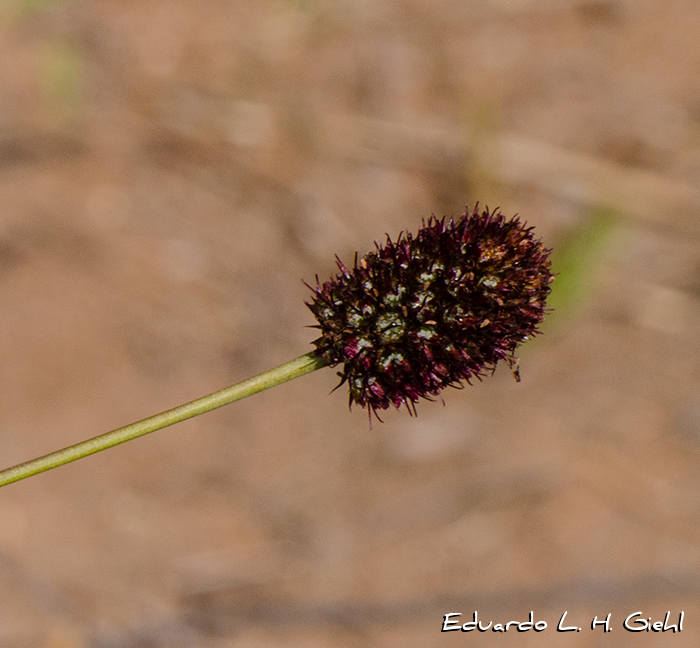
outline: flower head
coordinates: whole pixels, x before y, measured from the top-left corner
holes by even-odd
[[[492,370],[501,359],[516,367],[515,348],[535,333],[544,316],[546,299],[553,278],[548,257],[549,251],[516,216],[507,220],[498,210],[490,212],[477,206],[455,221],[431,217],[415,235],[401,233],[396,241],[389,239],[358,261],[357,254],[352,272],[337,258],[340,274],[321,285],[318,279],[313,300],[308,305],[318,321],[321,336],[314,342],[317,352],[329,366],[343,363],[340,385],[349,383],[349,401],[374,411],[406,405],[411,413],[420,397],[430,399],[449,386],[457,387]]]

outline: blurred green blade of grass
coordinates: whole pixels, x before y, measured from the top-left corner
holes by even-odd
[[[81,103],[82,98],[83,74],[83,59],[80,50],[72,43],[64,39],[54,39],[46,44],[41,56],[40,65],[41,83],[48,105],[62,117],[70,117],[74,116]]]
[[[552,270],[557,276],[547,303],[552,312],[546,319],[548,327],[564,318],[574,314],[580,310],[593,292],[600,268],[605,261],[605,257],[619,224],[619,216],[613,209],[597,207],[592,209],[585,219],[560,242],[555,245],[552,254]]]
[[[46,7],[52,6],[64,3],[67,0],[0,0],[0,11],[4,14],[10,17],[17,17],[27,13],[40,10]]]

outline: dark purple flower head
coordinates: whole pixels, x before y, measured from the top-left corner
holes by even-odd
[[[512,368],[518,365],[513,353],[519,344],[535,333],[545,314],[545,302],[553,279],[547,250],[516,217],[507,219],[497,211],[479,210],[478,206],[455,221],[431,217],[415,235],[401,233],[395,242],[390,239],[358,261],[351,272],[338,259],[339,275],[321,285],[317,277],[314,300],[308,305],[318,321],[321,335],[314,343],[318,353],[330,367],[343,362],[340,384],[349,383],[349,400],[373,412],[404,404],[415,413],[415,404],[421,397],[430,399],[447,386],[457,387],[494,369],[499,360],[505,360]]]

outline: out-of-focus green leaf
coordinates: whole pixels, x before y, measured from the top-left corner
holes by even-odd
[[[42,53],[40,61],[41,85],[47,101],[51,107],[57,111],[61,117],[72,117],[81,104],[83,92],[83,62],[81,53],[75,45],[63,39],[58,39],[47,43]]]
[[[67,0],[0,0],[0,14],[8,14],[12,17],[39,10],[45,7],[60,4]]]
[[[599,268],[604,261],[605,255],[619,222],[619,217],[614,210],[598,207],[593,209],[586,219],[563,239],[555,245],[552,255],[553,272],[557,274],[547,305],[554,310],[548,321],[560,318],[577,311],[594,289]]]

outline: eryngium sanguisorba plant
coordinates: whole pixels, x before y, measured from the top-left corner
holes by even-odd
[[[479,377],[503,359],[516,368],[515,348],[533,334],[542,320],[552,277],[547,249],[533,236],[532,230],[517,219],[477,207],[456,220],[430,218],[415,236],[406,233],[356,261],[351,272],[338,260],[340,275],[321,285],[317,277],[314,300],[308,305],[318,320],[321,333],[314,350],[253,377],[161,413],[0,471],[0,486],[9,484],[136,438],[241,399],[326,366],[343,365],[340,384],[349,383],[350,401],[368,409],[369,416],[388,407],[405,405],[414,414],[417,400],[438,395],[442,389]]]
[[[349,401],[373,411],[404,405],[414,410],[417,400],[438,395],[447,386],[458,386],[491,370],[503,359],[516,368],[515,348],[534,334],[542,321],[552,278],[548,250],[517,217],[510,218],[477,206],[455,221],[431,217],[415,235],[401,233],[395,242],[390,239],[360,259],[351,271],[338,259],[339,275],[321,285],[317,277],[314,300],[308,305],[318,321],[321,336],[315,341],[316,351],[328,365],[343,364],[340,384],[349,383]]]

